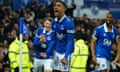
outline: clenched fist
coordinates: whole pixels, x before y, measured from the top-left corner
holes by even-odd
[[[46,58],[47,57],[46,53],[40,53],[40,55],[42,58]]]
[[[42,35],[39,37],[41,42],[45,43],[46,41],[46,37],[43,35]]]

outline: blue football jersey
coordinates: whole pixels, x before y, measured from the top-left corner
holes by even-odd
[[[75,27],[73,22],[71,18],[65,15],[58,21],[57,18],[54,19],[52,23],[52,27],[55,32],[56,36],[56,40],[55,47],[57,52],[63,54],[65,54],[65,56],[63,57],[67,58],[74,50],[74,39]]]
[[[49,47],[53,47],[54,46],[50,44],[54,44],[53,39],[54,41],[54,35],[55,37],[54,33],[55,35],[54,31],[51,30],[50,32],[45,32],[45,29],[43,28],[39,28],[36,34],[35,35],[33,43],[36,48],[36,58],[41,59],[40,54],[42,52],[47,53],[48,54],[47,57],[48,58],[52,57],[53,53],[52,55],[52,50],[50,53],[49,51],[49,55],[47,52],[47,51]],[[40,42],[39,36],[40,37],[42,35],[44,35],[46,38],[46,42],[44,43]]]
[[[102,57],[107,59],[110,60],[112,59],[111,51],[112,49],[112,45],[116,38],[117,38],[118,34],[118,33],[117,29],[113,26],[112,27],[112,31],[110,32],[108,32],[106,25],[106,23],[104,23],[104,24],[99,26],[96,28],[92,37],[97,39],[95,51],[96,57]]]

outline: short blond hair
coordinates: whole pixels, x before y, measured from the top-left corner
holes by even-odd
[[[51,22],[52,20],[52,18],[51,17],[47,17],[43,19],[43,22],[47,21],[47,20]]]

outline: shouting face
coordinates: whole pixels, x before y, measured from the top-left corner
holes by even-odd
[[[54,7],[54,14],[56,17],[61,18],[65,13],[66,9],[65,5],[61,2],[55,2]]]

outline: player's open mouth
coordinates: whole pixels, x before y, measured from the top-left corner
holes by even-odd
[[[55,13],[58,13],[58,10],[54,10]]]

